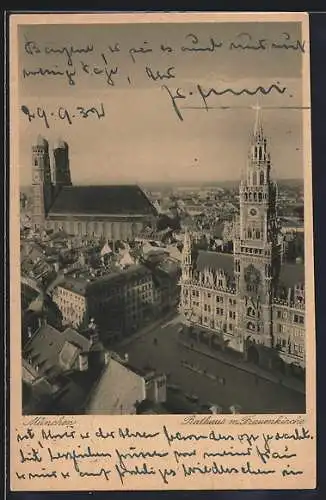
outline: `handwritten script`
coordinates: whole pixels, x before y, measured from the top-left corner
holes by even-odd
[[[21,68],[22,81],[30,84],[37,82],[42,85],[51,81],[72,88],[79,87],[112,89],[119,88],[157,88],[178,120],[184,121],[183,109],[203,109],[207,111],[216,104],[217,100],[225,96],[241,97],[246,96],[263,96],[271,95],[292,97],[291,90],[280,81],[271,79],[267,83],[243,87],[240,83],[226,85],[219,83],[219,72],[220,56],[228,57],[225,51],[230,55],[240,52],[245,59],[246,55],[260,53],[267,59],[271,53],[289,53],[301,55],[306,52],[306,42],[294,39],[286,32],[281,32],[275,41],[264,38],[255,39],[250,32],[239,33],[231,40],[222,40],[214,35],[200,36],[191,32],[181,37],[179,44],[171,44],[159,39],[155,43],[148,40],[129,46],[122,40],[110,40],[100,47],[93,43],[88,42],[80,45],[53,43],[42,43],[36,39],[25,38],[23,45],[24,63]],[[70,125],[74,123],[73,115],[87,117],[91,115],[103,119],[106,114],[102,104],[95,103],[87,108],[80,102],[81,113],[58,106],[57,110],[50,109],[28,110],[28,104],[23,103],[20,109],[30,122],[36,117],[43,119],[47,129],[51,124],[50,116],[65,120]],[[194,78],[185,84],[182,69],[183,65],[195,67],[205,57],[208,70],[215,76],[210,84],[204,84]],[[252,77],[248,69],[248,74],[243,74],[243,78]],[[244,63],[244,73],[247,71]]]
[[[96,487],[140,488],[144,487],[144,480],[152,487],[174,488],[178,481],[204,480],[211,486],[213,477],[218,477],[220,482],[223,478],[238,477],[265,478],[270,476],[287,480],[292,480],[305,474],[302,464],[302,453],[306,445],[315,439],[306,426],[287,426],[287,430],[274,428],[274,432],[259,432],[253,427],[248,433],[239,426],[231,433],[230,427],[218,426],[201,426],[200,430],[196,427],[183,426],[176,428],[167,424],[144,430],[138,426],[131,427],[101,426],[82,431],[75,425],[64,425],[60,427],[27,426],[15,435],[15,444],[17,463],[15,470],[15,480],[27,489],[31,481],[37,481],[40,489],[53,480],[54,488],[58,479],[66,488],[68,483],[78,480],[81,487],[89,488],[89,478],[96,478]]]

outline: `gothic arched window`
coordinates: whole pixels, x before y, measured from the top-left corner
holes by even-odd
[[[252,237],[252,233],[251,229],[248,229],[248,238],[251,239]]]
[[[249,193],[249,200],[250,202],[252,198],[252,194],[250,191]]]
[[[255,191],[253,197],[254,195],[254,201],[257,201],[257,194]]]
[[[260,174],[260,183],[261,185],[264,184],[264,174],[262,171]]]
[[[256,173],[255,171],[252,175],[252,181],[253,185],[256,185],[257,181],[257,178]]]
[[[262,194],[260,191],[258,194],[258,201],[262,201]]]
[[[255,316],[255,312],[254,308],[250,306],[251,307],[248,307],[247,311],[247,315],[253,317]]]
[[[248,196],[246,192],[244,195],[245,202],[246,201],[247,201]]]
[[[252,322],[248,322],[247,325],[247,329],[253,331],[255,331],[255,324]]]

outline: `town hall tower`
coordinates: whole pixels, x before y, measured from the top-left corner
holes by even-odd
[[[277,213],[277,184],[270,179],[271,162],[261,120],[259,109],[257,109],[256,121],[252,137],[245,176],[240,185],[240,213],[237,236],[234,242],[234,268],[236,284],[238,307],[238,320],[237,329],[243,343],[243,350],[246,351],[249,345],[262,344],[267,347],[273,346],[272,304],[276,289],[280,270],[281,256],[281,244],[279,240],[279,231]]]

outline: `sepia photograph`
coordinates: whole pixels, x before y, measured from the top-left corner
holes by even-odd
[[[305,158],[303,60],[306,48],[300,22],[245,22],[203,23],[27,24],[18,25],[18,154],[20,239],[20,305],[15,312],[21,316],[20,353],[22,396],[22,415],[159,415],[306,414],[306,359],[307,337],[305,250],[305,172],[311,172]]]

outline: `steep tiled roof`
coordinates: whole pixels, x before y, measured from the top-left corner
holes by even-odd
[[[224,270],[228,276],[232,277],[234,273],[233,267],[234,265],[233,258],[233,254],[221,253],[210,251],[199,250],[196,263],[196,267],[197,271],[202,271],[208,268],[214,270]]]
[[[88,414],[123,414],[135,412],[135,402],[139,403],[145,399],[145,386],[143,378],[127,367],[111,358],[108,365],[105,369],[98,384],[90,398],[86,412]]]
[[[296,285],[300,284],[304,284],[305,280],[304,264],[300,263],[301,264],[294,264],[286,263],[281,266],[281,269],[279,281],[280,285],[288,289],[292,288]]]
[[[68,276],[66,276],[64,280],[60,282],[58,286],[67,290],[69,290],[77,294],[84,296],[86,295],[87,287],[89,283],[88,282],[85,278],[75,278]]]
[[[114,214],[119,215],[132,214],[145,215],[156,214],[156,210],[150,202],[142,190],[136,185],[111,185],[107,186],[73,186],[65,187],[60,191],[53,204],[50,210],[50,214]]]
[[[148,279],[151,275],[151,271],[145,266],[141,264],[134,264],[124,270],[118,272],[114,272],[101,277],[88,284],[88,291],[101,291],[102,287],[106,287],[108,283],[113,286],[115,286],[143,278]]]
[[[80,352],[87,352],[90,348],[90,341],[71,328],[66,329],[64,332],[60,332],[48,324],[40,328],[26,345],[24,349],[23,356],[27,361],[29,358],[34,366],[38,365],[38,375],[52,376],[58,373],[62,370],[60,356],[64,347],[68,344],[74,346],[70,355],[75,358],[76,354],[76,349]],[[70,366],[67,357],[69,354],[65,348],[64,356],[66,364]]]

